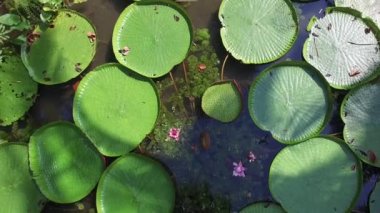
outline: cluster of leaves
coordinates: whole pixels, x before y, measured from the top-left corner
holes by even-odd
[[[210,35],[208,29],[204,28],[195,31],[193,43],[191,47],[189,57],[183,62],[186,70],[183,75],[178,74],[176,77],[163,79],[156,82],[159,93],[163,103],[160,110],[160,115],[149,141],[143,143],[144,148],[150,152],[163,152],[169,156],[180,156],[184,147],[179,145],[173,140],[168,137],[169,128],[181,128],[181,137],[180,141],[186,141],[186,132],[190,131],[196,119],[195,115],[197,102],[207,88],[219,79],[219,70],[218,66],[220,63],[214,49],[210,44]],[[201,65],[206,67],[202,70],[198,67]],[[177,85],[181,85],[179,88]]]
[[[36,24],[37,25],[51,22],[54,18],[58,9],[64,8],[72,4],[81,3],[87,0],[5,0],[3,3],[8,13],[4,14],[0,16],[0,61],[6,55],[12,53],[15,45],[17,46],[27,42],[27,36]]]
[[[213,197],[210,192],[207,186],[203,184],[198,187],[188,186],[183,187],[179,188],[179,197],[175,200],[177,200],[175,208],[175,212],[192,213],[190,212],[208,213],[217,212],[219,213],[230,212],[229,202],[225,199],[221,197]]]

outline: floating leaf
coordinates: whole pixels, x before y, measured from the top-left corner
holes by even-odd
[[[10,143],[0,144],[0,171],[2,175],[0,175],[0,200],[1,212],[14,213],[28,212],[29,213],[37,213],[41,211],[46,200],[37,187],[29,171],[28,154],[28,149],[27,144],[17,143]]]
[[[380,212],[380,188],[379,184],[376,184],[376,186],[373,190],[370,196],[369,203],[370,212],[377,213],[375,212]]]
[[[202,97],[202,108],[205,113],[209,116],[219,121],[224,122],[230,122],[236,119],[239,115],[242,109],[242,105],[241,94],[238,87],[237,83],[233,81],[222,81],[224,82],[219,82],[206,89]]]
[[[65,82],[79,75],[90,63],[95,55],[96,47],[96,36],[94,27],[87,18],[76,12],[69,10],[59,10],[56,18],[48,27],[44,26],[37,27],[28,37],[28,45],[23,45],[22,52],[22,59],[30,74],[34,80],[42,84],[57,84]]]
[[[363,17],[367,17],[372,19],[377,25],[379,28],[380,26],[380,1],[378,0],[335,0],[335,6],[340,7],[350,7],[359,11],[362,12]]]
[[[282,207],[274,203],[266,202],[258,202],[260,203],[255,203],[248,206],[242,209],[239,213],[285,213],[285,212],[282,208]]]
[[[288,144],[300,142],[317,135],[321,132],[331,115],[332,105],[330,90],[327,83],[319,73],[312,67],[306,63],[302,62],[283,62],[266,69],[256,78],[250,88],[248,104],[251,117],[258,127],[271,132],[273,137],[279,141]]]
[[[380,144],[377,142],[380,137],[380,123],[379,119],[380,115],[380,102],[378,101],[380,97],[380,83],[375,84],[368,84],[353,90],[348,93],[342,103],[341,110],[341,118],[345,124],[343,133],[345,141],[361,160],[373,166],[380,167],[380,160],[376,158],[380,155]]]
[[[91,140],[102,154],[108,156],[118,156],[127,153],[135,148],[153,129],[158,116],[159,106],[159,100],[156,89],[152,80],[145,77],[141,76],[118,64],[107,64],[97,68],[85,76],[80,83],[74,98],[73,113],[74,121]]]
[[[31,135],[29,146],[29,155],[30,167],[34,178],[41,191],[48,199],[58,203],[69,203],[77,201],[87,196],[96,185],[104,168],[104,163],[101,156],[85,135],[73,124],[65,122],[56,122],[43,126]]]
[[[277,154],[272,163],[269,174],[269,187],[272,195],[282,206],[288,212],[306,212],[310,213],[331,212],[348,212],[355,204],[356,199],[359,194],[362,182],[362,170],[361,165],[354,155],[341,139],[320,137],[311,139],[302,143],[286,147]]]
[[[219,20],[222,22],[221,35],[224,47],[231,53],[233,57],[240,60],[244,63],[252,63],[259,64],[273,61],[284,55],[292,46],[297,38],[298,28],[298,19],[294,8],[289,0],[241,0],[237,2],[233,0],[223,0],[219,10]]]
[[[113,50],[117,60],[123,65],[140,74],[149,77],[154,78],[162,76],[169,72],[174,66],[184,60],[190,47],[192,30],[190,22],[186,14],[178,5],[173,2],[167,1],[140,1],[142,2],[132,4],[123,11],[117,21],[114,29],[112,42],[113,44]]]
[[[377,76],[380,72],[380,56],[379,45],[380,35],[379,31],[373,22],[361,18],[358,12],[348,8],[335,8],[329,10],[327,15],[324,18],[317,20],[311,30],[309,38],[305,41],[303,53],[306,60],[308,62],[322,73],[331,86],[338,89],[349,89],[366,82]]]
[[[0,126],[8,125],[22,117],[25,113],[32,105],[34,103],[37,91],[37,83],[32,80],[29,75],[20,58],[16,56],[5,57],[3,62],[0,62]]]
[[[175,193],[174,185],[169,175],[159,163],[153,160],[143,156],[135,154],[129,154],[119,158],[111,164],[103,174],[100,180],[97,190],[96,202],[97,210],[101,213],[126,212],[153,212],[168,213],[173,212],[174,207]]]

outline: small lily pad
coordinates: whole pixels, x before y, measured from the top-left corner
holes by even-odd
[[[380,39],[380,34],[379,30],[372,21],[366,19],[362,19],[359,12],[348,8],[330,8],[327,14],[324,18],[320,19],[314,23],[309,36],[304,45],[303,53],[305,60],[321,72],[332,87],[339,89],[349,89],[369,81],[380,74],[380,47],[378,42]]]
[[[129,154],[119,158],[111,164],[103,174],[99,182],[97,190],[96,203],[97,209],[99,213],[128,212],[152,212],[169,213],[173,212],[174,207],[175,193],[174,185],[169,175],[163,167],[157,162],[141,155],[133,154]]]
[[[32,213],[36,213],[41,212],[42,209],[46,200],[39,190],[32,177],[29,170],[28,155],[28,149],[27,144],[17,143],[10,143],[0,144],[0,200],[1,212],[14,213],[19,213],[23,212]]]
[[[178,64],[184,60],[190,47],[192,34],[191,23],[186,14],[178,5],[170,1],[159,1],[153,0],[151,1],[139,1],[128,6],[121,14],[115,25],[112,42],[113,44],[113,50],[117,60],[123,65],[140,74],[152,78],[156,78],[165,75],[172,69],[174,65]]]
[[[30,139],[29,148],[29,155],[30,167],[34,178],[41,191],[48,199],[58,203],[71,203],[79,200],[87,196],[96,185],[104,169],[104,163],[101,156],[86,136],[73,124],[66,122],[56,122],[44,126],[34,132]]]
[[[345,124],[343,132],[345,141],[361,160],[373,166],[380,167],[380,159],[377,158],[380,156],[380,145],[378,141],[380,137],[380,123],[379,119],[380,115],[380,102],[378,101],[380,98],[380,82],[375,84],[368,84],[353,90],[348,93],[342,103],[341,110],[341,118]]]
[[[32,80],[29,75],[20,58],[16,56],[6,56],[3,62],[0,62],[0,126],[8,125],[22,117],[25,113],[32,105],[34,103],[37,91],[37,83]]]
[[[379,28],[380,26],[380,1],[378,0],[334,0],[335,6],[338,7],[350,7],[359,11],[362,12],[363,17],[371,18],[377,25]]]
[[[286,0],[241,0],[237,2],[233,0],[223,0],[219,10],[219,20],[221,21],[222,27],[220,31],[223,44],[227,51],[231,53],[233,57],[245,63],[261,64],[273,61],[284,55],[293,45],[297,37],[298,29],[298,20],[295,10],[290,1]]]
[[[202,108],[205,113],[209,116],[213,118],[222,122],[230,122],[236,119],[239,115],[242,109],[242,101],[241,94],[238,87],[237,83],[234,81],[226,81],[222,82],[219,82],[207,88],[202,97]]]
[[[73,111],[74,121],[91,140],[102,154],[108,156],[117,156],[128,153],[136,147],[152,130],[158,117],[159,107],[159,98],[154,84],[151,79],[141,76],[119,64],[107,64],[98,67],[93,71],[88,74],[81,80],[74,98]]]
[[[377,213],[375,212],[380,212],[380,184],[377,183],[370,196],[369,203],[370,212]]]
[[[76,12],[71,10],[59,10],[57,16],[49,26],[38,26],[28,37],[28,44],[23,45],[22,52],[22,59],[32,78],[39,83],[49,85],[62,83],[78,76],[82,71],[86,69],[94,57],[96,49],[96,35],[94,27],[87,18]]]
[[[283,62],[266,69],[256,78],[250,88],[248,104],[251,117],[258,127],[264,130],[270,131],[275,139],[283,143],[290,144],[300,142],[317,135],[321,132],[325,125],[331,117],[332,105],[331,93],[327,83],[319,73],[312,67],[304,62]]]
[[[270,168],[269,177],[269,185],[270,191],[275,200],[279,202],[286,212],[306,212],[310,213],[331,212],[349,212],[354,205],[360,191],[362,182],[362,170],[360,162],[342,140],[331,137],[318,137],[292,146],[288,146],[281,150],[274,159]]]
[[[242,209],[239,213],[285,213],[285,212],[282,208],[282,207],[277,204],[268,202],[258,202],[260,203],[255,203],[248,206]]]

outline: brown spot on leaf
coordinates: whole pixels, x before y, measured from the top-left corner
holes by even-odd
[[[83,70],[80,68],[81,64],[82,63],[76,63],[75,66],[75,70],[76,72],[80,72]]]
[[[173,16],[175,21],[178,22],[180,18],[177,16],[175,15]]]
[[[130,50],[130,48],[126,46],[124,47],[118,51],[121,55],[122,53],[122,56],[127,56],[129,54]]]
[[[354,68],[347,74],[351,77],[353,77],[359,75],[361,72],[356,68]]]
[[[376,155],[373,151],[369,150],[367,152],[369,160],[371,163],[375,163],[377,159]]]
[[[47,81],[51,81],[51,78],[47,77],[44,77],[44,80]]]
[[[76,25],[73,25],[69,27],[69,31],[72,31],[76,29]]]
[[[90,43],[94,43],[96,40],[96,34],[93,32],[88,32],[87,34],[88,40],[89,38]]]
[[[332,27],[332,24],[330,22],[327,27],[327,30],[330,31]]]
[[[371,32],[370,28],[365,28],[365,32],[364,30],[365,34],[369,34]]]
[[[331,77],[331,74],[328,73],[324,76],[327,77]]]

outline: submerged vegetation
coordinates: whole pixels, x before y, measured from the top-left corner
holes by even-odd
[[[378,140],[380,106],[378,102],[380,87],[377,78],[380,74],[380,30],[378,24],[378,8],[367,9],[376,3],[352,4],[350,0],[339,0],[336,4],[353,8],[328,7],[323,18],[314,17],[307,27],[309,34],[302,49],[291,50],[303,56],[306,62],[279,62],[258,73],[264,66],[257,65],[278,60],[292,49],[302,25],[293,4],[290,0],[243,0],[238,3],[231,0],[222,0],[218,14],[221,42],[227,53],[222,64],[214,46],[218,38],[207,28],[193,29],[192,19],[181,5],[167,0],[134,1],[124,9],[115,24],[111,43],[100,51],[110,51],[117,63],[110,61],[87,72],[95,56],[100,39],[92,21],[70,7],[86,0],[4,0],[0,5],[4,13],[0,18],[0,171],[7,175],[0,177],[0,205],[11,212],[40,212],[47,201],[63,204],[76,202],[79,210],[83,210],[82,201],[93,191],[97,196],[90,198],[96,203],[88,208],[102,212],[209,212],[252,211],[275,212],[348,212],[353,209],[363,184],[363,162],[370,168],[379,167],[380,146]],[[33,104],[39,101],[38,86],[44,92],[58,88],[70,89],[69,96],[73,98],[67,121],[44,122],[36,125],[28,112],[30,108],[48,114],[48,109],[34,109]],[[247,85],[240,86],[239,79],[224,79],[224,68],[229,57],[229,62],[253,70],[255,79]],[[339,106],[342,122],[336,137],[320,135],[327,132],[332,119],[339,119]],[[338,89],[351,89],[342,100],[331,97],[331,87]],[[371,197],[370,209],[376,209],[379,194],[377,186]],[[183,181],[177,171],[179,167],[196,180]],[[278,155],[276,144],[268,145],[274,139],[284,144]],[[214,183],[223,185],[212,188],[207,184]],[[235,193],[227,194],[233,188]]]

